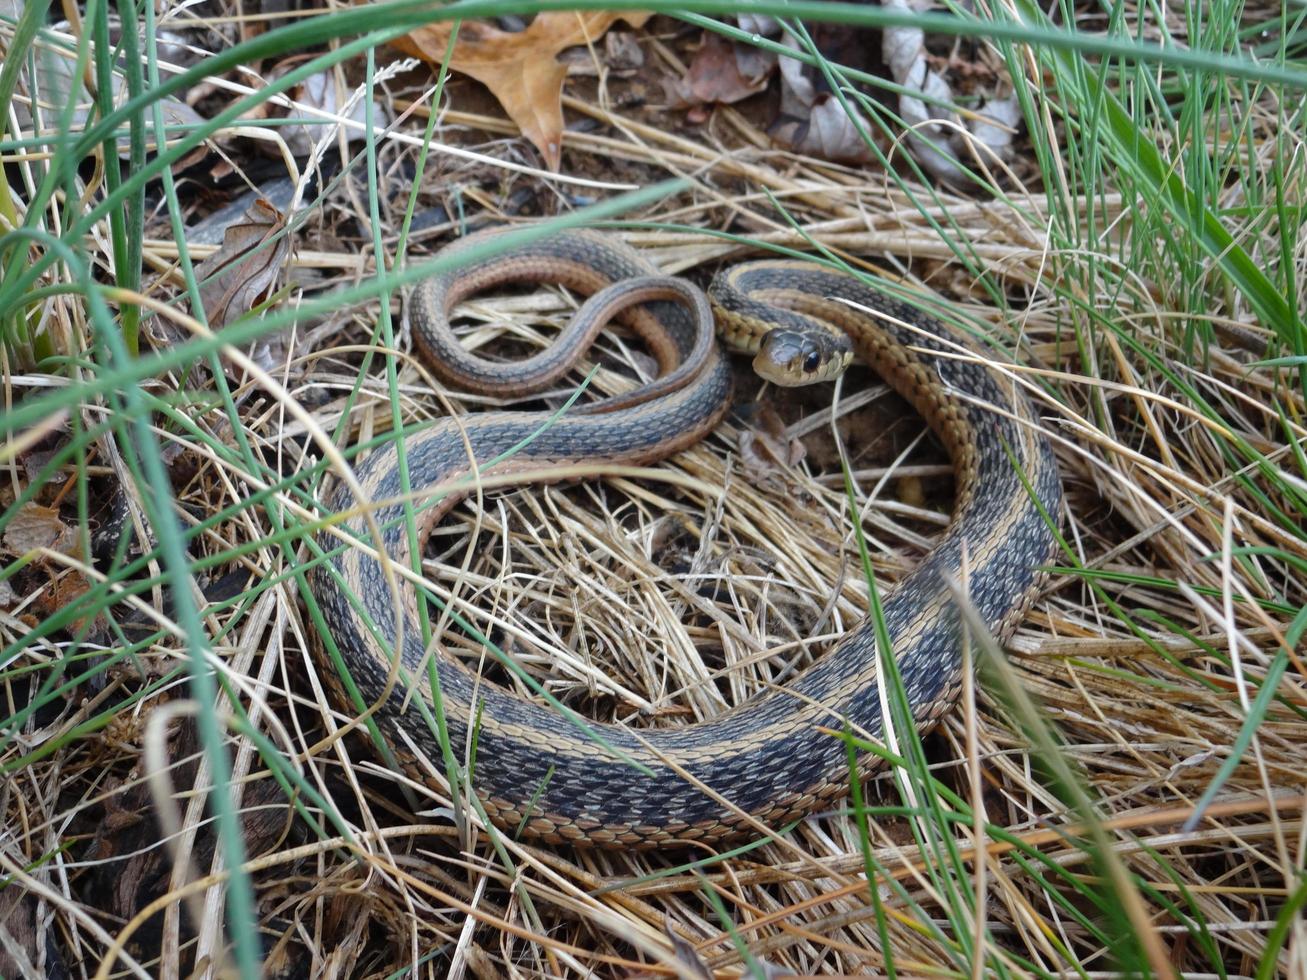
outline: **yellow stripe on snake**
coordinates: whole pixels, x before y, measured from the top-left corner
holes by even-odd
[[[1009,637],[1035,598],[1054,550],[1054,536],[1039,509],[1057,519],[1061,492],[1053,454],[1019,385],[968,337],[848,276],[808,262],[764,260],[736,266],[719,275],[708,292],[724,340],[753,349],[774,329],[754,363],[766,375],[822,377],[843,367],[848,345],[921,413],[946,445],[957,473],[953,520],[936,545],[884,600],[884,618],[916,723],[927,726],[954,703],[961,682],[960,617],[944,579],[965,580],[970,600],[994,635]],[[437,650],[435,662],[449,741],[460,758],[475,726],[472,785],[494,823],[546,840],[634,848],[693,841],[713,843],[789,822],[848,790],[850,776],[844,742],[821,729],[851,728],[880,738],[883,724],[874,626],[868,619],[785,689],[765,693],[710,721],[677,728],[635,731],[622,726],[587,722],[589,732],[554,708],[518,698]],[[467,476],[558,469],[574,463],[647,464],[692,445],[721,420],[730,399],[730,368],[711,336],[711,317],[697,288],[660,276],[651,264],[612,236],[570,231],[423,282],[408,300],[414,332],[441,381],[476,391],[524,394],[545,389],[564,374],[613,312],[619,310],[660,362],[660,378],[630,394],[576,407],[549,424],[545,413],[493,411],[438,421],[405,439],[409,479],[414,491]],[[374,717],[397,758],[420,779],[430,778],[413,760],[414,749],[442,767],[438,738],[408,697],[410,681],[430,698],[415,590],[405,587],[398,684],[392,668],[396,635],[392,597],[377,558],[323,531],[318,543],[333,555],[310,578],[327,625],[365,704],[383,699]],[[591,297],[553,345],[525,362],[495,363],[469,353],[452,334],[446,317],[461,298],[508,281],[555,282]],[[356,475],[383,531],[379,546],[400,566],[411,566],[397,451],[390,444],[367,455]],[[367,541],[366,524],[347,485],[330,502],[348,534]],[[418,514],[419,548],[433,527],[470,490],[447,495]],[[476,234],[449,247],[456,251],[487,240]],[[322,657],[338,698],[345,691]],[[873,755],[858,763],[865,774],[877,764]],[[506,462],[491,461],[525,442]]]

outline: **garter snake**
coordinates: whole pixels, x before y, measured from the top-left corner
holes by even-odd
[[[470,782],[494,823],[546,840],[639,848],[675,842],[717,842],[762,824],[774,828],[847,791],[849,776],[844,743],[820,729],[851,727],[878,739],[883,731],[874,628],[869,620],[856,628],[785,689],[765,693],[714,719],[685,727],[635,731],[619,725],[579,722],[550,707],[513,696],[437,650],[435,662],[449,743],[460,755],[476,736]],[[1062,497],[1053,455],[1027,400],[994,355],[952,328],[843,274],[795,260],[760,260],[720,273],[709,291],[720,331],[733,343],[756,347],[759,327],[790,332],[770,355],[798,369],[823,369],[830,352],[814,357],[803,341],[816,317],[845,334],[858,354],[926,418],[951,454],[956,474],[955,514],[938,543],[882,602],[884,618],[916,722],[928,725],[953,703],[961,682],[959,614],[943,579],[965,579],[970,600],[992,632],[1005,639],[1027,613],[1055,544],[1044,513],[1056,519]],[[729,366],[710,337],[697,291],[660,278],[652,264],[612,237],[569,231],[425,281],[408,299],[415,336],[441,379],[478,392],[498,391],[504,371],[515,395],[545,388],[564,372],[597,330],[594,317],[566,329],[555,345],[525,362],[496,365],[466,351],[447,329],[446,314],[460,299],[498,282],[547,280],[595,297],[605,314],[626,305],[624,281],[639,278],[632,301],[654,300],[624,314],[660,362],[661,378],[634,393],[576,408],[546,424],[544,413],[494,411],[438,421],[405,439],[408,479],[415,490],[467,476],[530,469],[534,475],[575,462],[647,463],[692,444],[719,422],[730,396]],[[359,695],[347,705],[376,705],[376,723],[401,763],[422,779],[443,758],[430,724],[410,701],[411,682],[430,698],[415,590],[405,587],[397,672],[392,668],[397,632],[391,596],[374,555],[322,531],[318,542],[333,557],[313,570],[312,589]],[[355,471],[392,561],[412,565],[397,451],[389,444],[367,456]],[[330,502],[348,535],[368,539],[358,500],[344,483]],[[437,521],[472,490],[450,492],[418,515],[419,548]],[[321,660],[339,698],[345,690],[325,656]],[[485,240],[471,235],[452,250]]]

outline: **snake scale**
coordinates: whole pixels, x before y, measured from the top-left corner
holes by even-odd
[[[822,730],[846,727],[880,738],[883,728],[873,623],[865,621],[784,689],[765,692],[714,719],[684,727],[643,730],[571,719],[555,708],[518,698],[437,650],[434,659],[449,741],[492,822],[546,841],[638,848],[690,842],[716,843],[798,818],[849,789],[845,743]],[[1006,639],[1029,610],[1053,555],[1061,492],[1054,456],[1027,399],[999,359],[962,333],[847,276],[812,263],[777,258],[738,265],[719,274],[709,291],[720,331],[733,345],[757,346],[759,330],[809,331],[814,317],[846,335],[856,353],[922,414],[949,450],[956,474],[956,505],[950,524],[932,549],[883,601],[884,617],[916,722],[925,727],[954,703],[961,682],[960,619],[944,578],[966,579],[970,600],[993,634]],[[415,490],[473,476],[528,470],[535,480],[571,463],[644,464],[689,446],[717,425],[730,399],[730,366],[704,328],[701,294],[677,280],[660,279],[651,263],[613,237],[576,231],[545,238],[423,282],[408,299],[415,334],[441,380],[488,392],[496,385],[484,361],[453,340],[444,318],[460,299],[499,282],[547,280],[591,296],[604,318],[618,310],[654,353],[661,378],[631,394],[574,408],[546,425],[547,413],[493,411],[438,421],[406,437],[407,476]],[[325,654],[320,663],[343,705],[377,705],[374,720],[402,765],[424,780],[444,768],[437,736],[409,694],[412,683],[431,698],[414,588],[402,587],[402,630],[378,559],[323,530],[317,540],[330,557],[312,570],[311,587],[359,695],[351,700]],[[347,536],[369,540],[359,504],[366,502],[383,531],[379,546],[402,568],[412,564],[396,448],[387,443],[356,466],[364,502],[343,481],[330,504]],[[561,375],[599,328],[591,321],[525,363],[509,365],[514,395],[546,387]],[[471,483],[418,511],[418,548],[443,515],[472,491]],[[799,350],[799,370],[828,358]],[[486,241],[476,234],[448,248],[456,251]],[[468,764],[469,726],[475,729],[475,758]]]

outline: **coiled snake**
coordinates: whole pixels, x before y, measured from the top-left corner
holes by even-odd
[[[782,329],[758,358],[778,370],[823,373],[833,359],[846,360],[843,339],[807,341],[812,316],[844,331],[857,354],[919,410],[946,445],[956,470],[956,506],[951,522],[933,550],[885,597],[883,615],[917,724],[929,724],[953,703],[960,684],[959,614],[943,578],[965,579],[970,601],[996,636],[1008,637],[1032,603],[1055,545],[1048,521],[1059,515],[1061,492],[1053,455],[1028,402],[1014,381],[959,332],[842,274],[811,263],[764,259],[719,274],[709,291],[722,333],[731,343],[757,347],[759,330]],[[474,725],[473,787],[494,823],[547,840],[640,848],[681,841],[715,842],[798,817],[849,788],[845,744],[822,730],[847,726],[878,738],[883,731],[874,627],[869,620],[852,631],[785,690],[765,693],[710,721],[685,727],[642,731],[570,719],[556,709],[522,700],[438,652],[434,660],[449,743],[460,758]],[[488,412],[438,422],[406,438],[408,477],[415,491],[472,474],[469,445],[481,475],[527,469],[536,474],[578,462],[645,464],[693,444],[719,421],[729,400],[730,369],[711,337],[701,293],[677,280],[658,278],[652,265],[612,237],[569,231],[424,282],[408,301],[415,334],[442,380],[480,391],[496,390],[505,371],[515,395],[545,388],[565,372],[613,310],[626,308],[626,319],[650,347],[663,370],[659,379],[629,395],[575,408],[550,423],[540,412]],[[392,602],[378,559],[324,531],[318,542],[332,556],[312,571],[312,588],[363,705],[379,701],[375,719],[395,754],[422,779],[415,751],[439,768],[442,756],[432,725],[409,699],[410,683],[430,697],[414,589],[405,588],[398,679],[391,662],[397,633]],[[594,297],[554,345],[527,362],[495,365],[467,353],[449,331],[445,316],[460,299],[491,284],[549,280]],[[397,453],[391,444],[368,455],[356,473],[383,534],[378,545],[400,566],[412,565]],[[331,502],[349,536],[368,539],[353,493],[343,484]],[[472,490],[448,493],[418,515],[418,547],[441,517]],[[322,664],[340,698],[345,692],[325,656]],[[450,248],[486,241],[474,235]]]

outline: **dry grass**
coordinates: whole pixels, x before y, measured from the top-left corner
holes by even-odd
[[[660,267],[701,279],[743,247],[703,233],[723,229],[797,247],[807,238],[887,273],[954,310],[1018,353],[1062,465],[1068,557],[1026,624],[926,745],[931,774],[983,813],[983,826],[886,816],[871,820],[868,840],[844,809],[803,823],[784,839],[718,861],[705,851],[653,855],[539,848],[454,830],[448,795],[388,771],[322,690],[309,650],[314,628],[263,506],[238,506],[269,480],[213,450],[234,443],[220,404],[190,405],[193,434],[158,419],[185,519],[236,509],[198,537],[191,556],[219,556],[197,581],[208,597],[239,597],[206,613],[226,717],[236,696],[248,720],[228,731],[268,973],[289,976],[547,976],[870,975],[959,976],[958,921],[982,938],[974,975],[1105,975],[1124,967],[1090,896],[1109,895],[1143,931],[1133,941],[1151,972],[1254,974],[1278,912],[1305,880],[1307,665],[1286,638],[1307,599],[1304,535],[1276,513],[1295,514],[1305,405],[1281,369],[1251,363],[1245,332],[1217,331],[1202,357],[1184,348],[1172,290],[1104,253],[1067,249],[1048,233],[1056,209],[1093,207],[1098,220],[1131,221],[1129,199],[1048,200],[1026,163],[1005,178],[1005,199],[935,191],[933,204],[912,199],[875,168],[845,168],[775,150],[745,114],[723,108],[695,135],[673,132],[607,100],[603,83],[565,108],[599,127],[570,135],[564,169],[595,178],[619,161],[620,181],[686,177],[688,186],[641,217],[681,228],[629,233]],[[749,427],[736,415],[704,444],[659,467],[563,487],[487,492],[463,505],[437,533],[424,568],[432,591],[497,643],[554,695],[587,716],[649,727],[709,718],[792,676],[862,616],[867,602],[839,467],[844,446],[880,584],[891,584],[927,551],[949,510],[947,467],[918,420],[876,380],[857,369],[838,390],[779,397],[786,439],[802,441],[807,459],[790,467],[748,448]],[[21,898],[75,975],[93,976],[109,948],[150,976],[221,955],[225,869],[197,789],[210,779],[183,724],[182,644],[159,586],[136,603],[103,603],[121,623],[164,624],[163,634],[5,734],[0,904]],[[391,429],[391,389],[376,366],[347,405],[378,311],[365,305],[311,321],[256,351],[278,390],[234,371],[243,435],[270,471],[290,475],[312,463],[305,425],[284,407],[295,398],[328,433],[346,413],[351,444]],[[375,271],[361,168],[318,203],[297,238],[294,279],[310,292],[361,281]],[[533,209],[553,214],[577,191],[543,176],[443,156],[434,150],[421,202],[493,214],[522,187]],[[572,305],[570,296],[481,300],[469,313],[469,343],[537,342]],[[69,586],[71,601],[98,573],[64,558],[24,579],[2,617],[6,644],[20,643],[49,608],[22,591]],[[478,400],[435,394],[405,335],[394,349],[402,421],[416,423]],[[5,713],[16,713],[69,648],[67,633],[28,643],[4,676]],[[383,241],[394,247],[414,146],[392,137],[378,141]],[[460,84],[436,137],[519,163],[528,151],[511,139],[473,144],[503,122],[460,107]],[[610,391],[648,359],[611,337],[602,344],[597,388]],[[1261,681],[1287,651],[1287,668],[1241,756],[1230,758]],[[1093,805],[1088,825],[1039,748],[1047,729]],[[1307,934],[1299,920],[1270,976],[1303,976]],[[125,472],[106,442],[85,474],[99,497]],[[273,747],[304,781],[291,803],[266,766]],[[481,664],[482,648],[441,618],[447,652]],[[284,522],[310,516],[300,483],[275,491]],[[176,249],[157,223],[145,251],[157,269],[170,268]],[[88,342],[87,325],[74,303],[50,307],[69,336]],[[869,805],[905,805],[888,774],[867,785]],[[1211,324],[1247,328],[1241,309],[1214,298]],[[391,82],[391,104],[408,108],[422,93],[407,77]],[[1006,310],[961,266],[959,254],[982,263]],[[40,379],[7,371],[6,398],[29,396]],[[178,826],[164,836],[141,814],[173,808]],[[36,465],[21,454],[9,470],[16,494]],[[1086,295],[1083,281],[1097,268],[1116,288]],[[1198,804],[1227,760],[1234,763],[1211,803]],[[145,386],[163,398],[181,384],[169,373]],[[414,247],[440,244],[450,227],[437,222]],[[1248,466],[1230,448],[1249,444],[1266,462]],[[420,135],[421,110],[402,131]],[[1057,146],[1060,128],[1034,135]]]

